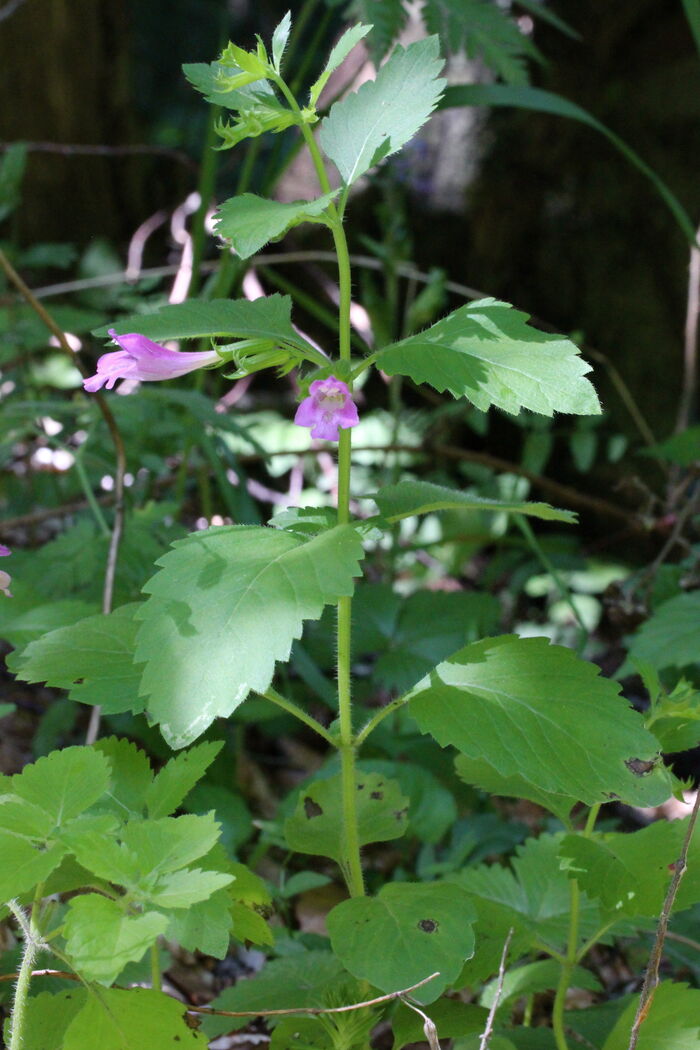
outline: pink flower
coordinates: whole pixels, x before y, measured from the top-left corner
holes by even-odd
[[[355,426],[359,421],[357,408],[352,399],[350,390],[344,382],[330,375],[328,378],[312,382],[309,389],[309,396],[300,403],[294,419],[295,424],[311,428],[311,437],[327,440],[337,441],[339,437],[339,428],[346,429]]]
[[[119,335],[111,328],[108,333],[121,349],[101,356],[98,360],[96,374],[84,380],[83,385],[87,391],[94,392],[105,386],[111,390],[118,378],[130,378],[146,381],[164,380],[178,377],[204,366],[216,363],[220,359],[216,351],[184,352],[169,350],[138,333]]]
[[[12,553],[10,549],[4,545],[0,543],[0,557],[8,556]]]

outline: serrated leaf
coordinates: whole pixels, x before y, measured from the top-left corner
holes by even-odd
[[[341,777],[337,775],[310,785],[301,791],[294,814],[285,821],[284,832],[288,847],[297,852],[330,857],[342,865],[347,859],[344,828]],[[360,845],[395,839],[406,832],[409,799],[402,795],[399,784],[378,773],[367,773],[358,776],[356,781],[358,834]]]
[[[254,909],[240,902],[235,902],[230,909],[232,921],[232,935],[238,940],[244,943],[248,942],[259,945],[274,945],[274,936],[268,924],[263,917]]]
[[[72,898],[69,903],[65,924],[66,949],[76,970],[85,978],[107,984],[112,983],[128,962],[138,961],[159,936],[165,932],[168,924],[168,917],[152,911],[135,916],[128,916],[117,902],[92,893]]]
[[[169,924],[166,937],[176,942],[188,951],[199,951],[218,959],[225,958],[229,945],[232,921],[229,892],[222,890],[211,895],[208,899],[200,901],[185,909],[172,912],[169,917]]]
[[[390,375],[407,375],[416,383],[426,382],[440,392],[447,390],[455,397],[466,397],[483,412],[493,405],[516,416],[523,408],[551,417],[555,411],[587,415],[600,413],[601,409],[593,387],[584,377],[591,367],[580,358],[578,349],[569,339],[541,332],[527,325],[528,315],[494,299],[489,298],[466,304],[424,332],[382,349],[376,357],[376,365]]]
[[[505,974],[501,990],[499,991],[499,979],[494,979],[483,989],[479,1001],[482,1006],[491,1008],[495,1001],[501,1005],[515,998],[550,990],[556,989],[560,978],[561,967],[557,960],[547,959],[530,963],[511,969]],[[569,986],[573,988],[581,988],[593,991],[600,991],[602,987],[599,980],[589,971],[580,966],[575,966],[572,972]]]
[[[688,1050],[700,1042],[700,991],[679,983],[662,982],[655,989],[649,1010],[639,1031],[637,1050]],[[603,1045],[603,1050],[628,1050],[631,1027],[639,1004],[636,996],[620,1017]]]
[[[99,614],[49,632],[31,643],[11,660],[12,668],[20,680],[30,682],[44,682],[50,686],[69,690],[69,697],[78,702],[101,706],[107,715],[130,710],[135,713],[143,709],[138,694],[141,670],[134,667],[133,657],[137,628],[134,618],[138,605],[132,602],[107,615]]]
[[[296,332],[291,322],[291,297],[276,294],[252,300],[191,300],[163,307],[153,313],[136,315],[123,319],[111,326],[119,334],[137,331],[158,343],[171,339],[224,338],[256,339],[278,341],[306,350],[313,349],[307,341]],[[107,326],[94,331],[97,337],[108,337]]]
[[[540,938],[559,950],[565,945],[569,934],[571,894],[568,877],[559,867],[559,850],[563,835],[542,834],[538,839],[531,838],[522,846],[518,846],[510,870],[499,863],[478,865],[451,876],[450,880],[473,895],[480,920],[477,924],[477,952],[473,960],[480,972],[472,972],[465,983],[490,976],[496,972],[509,926],[514,927],[515,933],[510,955],[516,957],[524,952],[528,942]],[[598,905],[582,893],[580,912],[579,939],[581,943],[601,927],[600,912]],[[482,909],[480,900],[487,902],[488,907]],[[479,958],[484,951],[489,957],[485,960]]]
[[[171,747],[178,748],[194,741],[217,716],[229,716],[251,691],[266,691],[272,679],[276,660],[288,659],[293,639],[300,637],[303,620],[319,618],[324,605],[334,603],[340,595],[351,595],[363,546],[352,526],[337,527],[309,539],[263,527],[232,526],[205,530],[176,543],[173,550],[158,561],[162,568],[144,588],[151,596],[138,616],[143,620],[137,642],[136,660],[146,664],[141,686],[151,718],[160,724],[161,731]]]
[[[334,191],[314,200],[285,203],[263,198],[249,192],[229,199],[218,208],[215,221],[216,232],[223,238],[229,240],[236,253],[242,258],[249,258],[262,248],[268,241],[280,239],[293,227],[307,221],[323,222],[323,213],[339,191]]]
[[[403,0],[357,0],[356,6],[363,20],[371,25],[372,32],[368,42],[374,63],[378,66],[392,45],[398,38],[408,19],[408,12]]]
[[[27,999],[22,1045],[23,1050],[49,1050],[49,1048],[64,1046],[63,1038],[68,1025],[84,1006],[88,996],[87,991],[82,988],[76,987],[58,993],[44,992]]]
[[[662,603],[630,641],[628,661],[633,664],[650,663],[657,671],[670,667],[681,667],[700,662],[700,590],[680,594]]]
[[[212,810],[221,826],[220,842],[229,857],[235,856],[240,846],[250,838],[253,831],[252,817],[246,803],[241,795],[221,785],[206,781],[196,785],[184,801],[184,806],[188,812],[201,815]]]
[[[363,775],[369,772],[394,779],[406,797],[408,804],[407,825],[421,842],[436,844],[456,821],[458,816],[455,798],[428,769],[414,763],[377,760],[362,760],[356,766]]]
[[[68,823],[97,801],[108,787],[110,772],[108,761],[92,748],[75,746],[54,752],[25,767],[22,772],[11,777],[11,789],[14,794],[45,811],[51,818],[54,827],[59,827]]]
[[[231,75],[233,69],[216,62],[211,63],[189,63],[182,66],[183,72],[188,81],[203,94],[207,101],[217,106],[243,113],[271,107],[279,107],[273,88],[266,80],[259,80],[231,91],[223,90],[217,78],[217,74]]]
[[[463,492],[425,481],[415,480],[405,480],[396,484],[386,486],[379,491],[368,496],[378,504],[381,515],[390,523],[415,515],[450,509],[465,509],[483,511],[517,513],[542,519],[575,523],[577,519],[575,512],[559,510],[545,503],[537,502],[492,500],[467,492]]]
[[[476,787],[493,795],[526,799],[555,814],[564,823],[577,800],[573,797],[540,790],[519,774],[502,775],[484,758],[477,759],[461,754],[455,759],[455,769],[460,778],[470,785]]]
[[[147,755],[132,742],[124,738],[108,737],[99,740],[93,745],[94,749],[104,755],[110,763],[111,773],[110,783],[107,792],[109,809],[123,818],[132,815],[143,815],[146,795],[153,778],[152,768]],[[105,802],[101,801],[101,808],[105,807]]]
[[[145,792],[144,801],[151,819],[168,816],[177,809],[217,756],[223,746],[223,741],[206,741],[173,758],[161,769]]]
[[[181,1044],[192,1050],[206,1050],[207,1038],[187,1024],[187,1014],[182,1003],[168,995],[152,989],[136,988],[127,990],[111,988],[102,990],[96,995],[90,995],[81,1010],[68,1024],[61,1050],[83,1050],[87,1047],[97,1047],[101,1050],[134,1050],[137,1046],[154,1050],[172,1050]]]
[[[562,840],[560,851],[568,876],[575,879],[588,896],[599,900],[606,910],[623,915],[654,917],[659,914],[672,876],[672,866],[678,856],[686,824],[680,821],[658,821],[631,834],[613,833],[588,836],[568,835]]]
[[[268,962],[260,974],[248,979],[238,981],[235,986],[228,988],[211,1003],[212,1008],[233,1011],[308,1008],[328,1006],[328,996],[347,981],[348,975],[339,959],[327,951],[296,952],[293,956],[279,958]],[[235,1019],[211,1016],[203,1019],[203,1028],[211,1038],[247,1024],[246,1018]]]
[[[84,601],[66,599],[33,606],[24,611],[15,607],[16,613],[9,624],[0,624],[0,636],[16,649],[20,649],[24,646],[56,629],[73,624],[95,612],[95,607]]]
[[[469,757],[486,761],[503,776],[519,775],[541,791],[570,796],[591,805],[616,797],[635,805],[658,805],[670,795],[670,776],[660,762],[655,738],[643,727],[642,718],[627,705],[615,683],[600,676],[598,667],[578,658],[568,649],[550,645],[546,639],[505,636],[472,644],[439,665],[409,693],[411,713],[424,733],[429,731],[442,746],[452,745]]]
[[[125,844],[138,858],[142,871],[153,873],[170,873],[191,863],[207,854],[217,842],[220,828],[211,813],[204,816],[186,814],[181,816],[131,823],[124,831],[122,836]]]
[[[272,36],[272,51],[273,63],[276,70],[279,74],[284,51],[287,44],[291,29],[291,13],[289,10],[279,23],[275,29]]]
[[[516,22],[491,0],[426,0],[424,11],[425,24],[429,32],[438,34],[448,50],[456,53],[464,48],[470,58],[481,57],[487,66],[509,83],[522,84],[528,81],[526,58],[539,58],[539,52],[530,39],[521,33]]]
[[[166,875],[160,878],[148,895],[148,901],[159,908],[168,909],[188,908],[207,899],[233,881],[233,876],[222,872],[206,871],[196,868],[187,868]]]
[[[347,187],[381,160],[400,149],[422,126],[435,108],[442,93],[445,81],[438,79],[443,63],[439,56],[439,45],[436,37],[430,37],[412,44],[404,50],[400,45],[378,72],[375,80],[363,84],[358,91],[335,103],[320,129],[320,143],[325,153],[338,169]]]
[[[357,897],[340,903],[327,915],[327,924],[334,952],[351,973],[385,992],[390,992],[411,986],[438,970],[440,975],[412,995],[421,1002],[433,1002],[458,975],[464,962],[474,951],[473,923],[476,916],[468,894],[453,884],[434,882],[429,884],[387,883],[375,898]]]
[[[0,829],[0,856],[2,856],[2,866],[0,870],[0,904],[27,892],[39,883],[44,882],[47,878],[59,865],[67,850],[62,843],[54,843],[46,849],[43,843],[33,843],[25,838]]]
[[[309,107],[314,108],[318,101],[319,97],[332,73],[338,68],[353,49],[367,34],[373,26],[358,24],[347,29],[342,35],[331,51],[323,72],[310,88],[309,99]]]

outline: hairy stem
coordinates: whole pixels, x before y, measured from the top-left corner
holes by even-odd
[[[296,718],[314,731],[333,747],[337,746],[337,742],[324,726],[292,701],[284,697],[275,690],[270,688],[266,691],[258,695],[268,700]]]
[[[28,919],[17,901],[7,902],[7,906],[24,932],[24,941],[22,959],[15,989],[12,1018],[10,1024],[10,1038],[7,1050],[18,1050],[22,1047],[27,1006],[33,966],[42,943],[36,927],[36,917],[41,898],[42,885],[37,888],[31,911]]]

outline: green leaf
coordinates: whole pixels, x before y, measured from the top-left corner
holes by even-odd
[[[277,110],[282,109],[271,85],[264,80],[259,80],[239,87],[233,90],[225,90],[218,79],[218,75],[230,76],[235,74],[235,69],[231,66],[226,66],[218,62],[211,63],[189,63],[182,66],[183,72],[188,81],[205,96],[206,100],[214,105],[241,113],[252,113],[260,116],[268,110]]]
[[[696,241],[695,227],[687,212],[666,184],[646,162],[617,135],[580,106],[554,93],[524,85],[482,84],[448,87],[438,105],[439,110],[457,106],[506,106],[546,113],[578,121],[592,128],[604,136],[625,159],[648,179],[673,215],[689,244],[694,245]]]
[[[465,49],[470,58],[481,57],[487,66],[509,83],[518,84],[528,83],[526,57],[540,58],[538,50],[528,38],[521,33],[516,22],[491,0],[426,0],[423,14],[427,32],[438,33],[448,50],[455,52]]]
[[[297,852],[329,857],[342,864],[347,861],[342,800],[341,777],[337,775],[310,785],[301,791],[294,814],[285,821],[284,831],[288,847]],[[356,783],[358,832],[360,845],[394,839],[404,834],[407,825],[408,799],[402,795],[399,784],[377,773],[359,775]]]
[[[396,47],[389,60],[379,69],[375,80],[363,84],[358,91],[335,103],[321,126],[320,143],[325,153],[338,169],[347,187],[381,160],[400,149],[421,127],[435,108],[446,81],[438,79],[443,63],[439,55],[439,45],[436,37],[430,37],[411,44],[408,48]]]
[[[223,747],[223,741],[206,741],[174,757],[161,769],[147,789],[143,800],[152,819],[168,816],[178,808],[194,786],[199,781]]]
[[[270,240],[279,240],[293,227],[305,221],[325,222],[324,213],[338,191],[334,191],[315,200],[284,203],[263,198],[249,192],[229,199],[218,208],[215,224],[217,233],[223,238],[228,239],[236,253],[242,258],[248,258],[256,253]]]
[[[230,908],[233,928],[233,936],[242,943],[249,942],[254,944],[271,946],[274,942],[274,936],[269,926],[263,917],[254,909],[240,902],[235,902]]]
[[[457,978],[464,962],[474,951],[473,924],[475,913],[469,897],[460,887],[445,882],[434,882],[429,884],[387,883],[375,898],[354,898],[342,902],[327,915],[327,924],[334,952],[351,973],[387,993],[408,987],[437,971],[441,975],[411,994],[421,1002],[432,1002]]]
[[[209,898],[218,891],[233,881],[233,876],[222,872],[206,871],[196,868],[187,868],[167,875],[159,879],[148,895],[149,902],[162,909],[173,909],[188,908]]]
[[[670,795],[670,776],[660,762],[655,738],[643,727],[642,718],[627,705],[615,683],[599,676],[598,667],[577,658],[570,650],[549,644],[546,639],[505,636],[472,644],[439,665],[408,694],[413,715],[423,732],[428,732],[443,746],[452,745],[471,758],[488,762],[501,776],[520,776],[541,791],[570,796],[591,805],[616,797],[635,805],[658,805]]]
[[[221,826],[220,841],[228,856],[235,856],[240,846],[248,840],[253,832],[252,818],[249,809],[241,795],[221,785],[206,781],[195,786],[184,802],[184,806],[190,813],[203,814],[212,810]]]
[[[367,34],[372,27],[368,25],[358,24],[347,29],[332,49],[323,72],[310,88],[309,101],[309,108],[315,108],[321,93],[332,73],[338,68],[353,49]]]
[[[287,44],[291,29],[291,12],[288,11],[274,30],[272,37],[272,50],[273,64],[276,70],[279,74],[284,51]]]
[[[363,774],[368,773],[380,774],[397,782],[408,803],[408,826],[421,842],[436,844],[457,820],[458,816],[456,803],[454,797],[429,770],[418,764],[377,760],[363,760],[358,763],[358,768]]]
[[[700,991],[679,983],[663,982],[656,987],[650,1008],[639,1031],[637,1050],[687,1050],[700,1042]],[[621,1016],[603,1045],[603,1050],[628,1050],[631,1028],[639,1002],[636,996]]]
[[[99,614],[49,632],[31,643],[11,660],[12,668],[22,682],[45,682],[52,687],[68,689],[70,698],[78,702],[99,705],[107,715],[130,710],[135,713],[143,709],[138,694],[141,671],[134,667],[133,657],[137,628],[134,618],[138,605],[132,602],[107,615]]]
[[[402,0],[357,0],[356,7],[361,18],[372,27],[372,32],[368,42],[374,64],[378,66],[392,45],[398,38],[408,19],[408,12]]]
[[[494,299],[483,299],[461,307],[424,332],[387,347],[376,355],[376,365],[390,375],[406,375],[419,384],[425,382],[441,392],[447,390],[455,397],[466,397],[483,412],[493,405],[516,415],[524,408],[550,417],[556,411],[587,415],[600,413],[600,406],[592,385],[584,377],[591,367],[580,358],[578,348],[568,339],[539,331],[527,325],[528,315]]]
[[[57,993],[45,992],[28,998],[22,1043],[23,1050],[48,1050],[55,1047],[64,1047],[64,1034],[70,1023],[83,1007],[88,997],[87,991],[79,987],[73,987],[69,990]]]
[[[106,758],[89,747],[77,746],[54,752],[25,767],[22,772],[10,778],[13,794],[48,813],[55,828],[66,824],[83,812],[102,796],[109,784],[110,768]]]
[[[523,777],[517,774],[504,775],[498,772],[490,762],[483,758],[477,759],[461,754],[455,759],[455,768],[458,776],[468,784],[494,795],[528,800],[555,814],[564,823],[577,800],[575,797],[539,790]]]
[[[647,663],[659,671],[669,667],[681,667],[700,662],[700,590],[680,594],[662,603],[630,641],[628,660],[625,665]]]
[[[124,738],[108,737],[99,740],[93,745],[94,749],[106,757],[111,766],[111,778],[107,793],[109,810],[123,818],[133,815],[143,816],[146,795],[153,778],[153,772],[147,755],[132,742]],[[104,799],[99,808],[104,808],[105,804]]]
[[[508,971],[504,978],[501,991],[499,988],[499,979],[494,979],[483,989],[479,1001],[482,1006],[490,1009],[495,1001],[501,1006],[511,1000],[519,997],[556,989],[560,978],[561,967],[558,961],[553,959],[546,959],[516,967]],[[581,988],[593,991],[601,991],[602,987],[599,980],[589,971],[576,965],[573,970],[569,984],[570,988]]]
[[[27,892],[47,878],[59,865],[67,850],[62,843],[53,843],[47,850],[42,843],[32,843],[25,838],[0,829],[0,854],[2,858],[2,866],[0,870],[0,904]]]
[[[291,297],[274,294],[254,300],[191,300],[163,307],[153,313],[135,315],[121,320],[112,326],[119,335],[136,331],[157,342],[173,339],[192,339],[222,337],[269,340],[285,343],[303,350],[313,350],[310,344],[296,332],[291,323]],[[108,338],[106,326],[95,330],[94,336]]]
[[[192,1050],[197,1047],[206,1050],[207,1040],[203,1033],[193,1030],[187,1023],[187,1014],[181,1002],[159,991],[143,988],[123,989],[109,988],[89,996],[84,1006],[68,1025],[61,1048],[65,1050],[85,1050],[88,1046],[103,1050],[134,1050],[139,1047],[155,1050],[172,1050],[181,1044]]]
[[[563,839],[560,850],[568,877],[576,880],[589,897],[600,900],[603,907],[609,911],[623,915],[654,917],[659,914],[672,874],[672,866],[679,854],[682,839],[688,825],[681,821],[659,821],[631,834],[613,833],[590,836],[568,835]]]
[[[460,979],[466,984],[488,977],[497,972],[509,926],[516,930],[509,954],[516,958],[524,953],[528,945],[538,938],[562,951],[569,936],[571,892],[567,874],[560,869],[559,850],[563,835],[543,834],[518,847],[510,869],[496,863],[467,868],[449,878],[473,896],[479,919],[476,926],[477,952]],[[582,893],[580,913],[579,942],[583,942],[601,927],[600,908]]]
[[[282,1019],[273,1031],[269,1045],[269,1050],[333,1050],[338,1044],[319,1018],[299,1016]]]
[[[21,188],[26,166],[27,148],[26,143],[18,142],[9,145],[0,160],[0,223],[9,216],[21,202]]]
[[[641,454],[654,456],[665,461],[673,463],[683,467],[691,467],[700,460],[700,424],[689,427],[678,433],[672,435],[664,441],[642,450]]]
[[[224,959],[228,950],[233,919],[231,913],[229,892],[221,890],[185,909],[172,912],[169,917],[170,920],[166,935],[167,939],[175,941],[189,952],[199,951],[218,959]]]
[[[297,953],[268,962],[260,974],[252,978],[240,981],[226,990],[210,1004],[215,1009],[237,1011],[302,1008],[307,1007],[315,1008],[329,1005],[329,996],[346,983],[349,978],[341,963],[331,952],[321,951]],[[247,1019],[212,1017],[204,1017],[203,1026],[210,1038],[243,1026],[248,1023]]]
[[[158,563],[163,567],[144,588],[152,595],[138,615],[143,621],[138,637],[136,659],[146,664],[141,686],[151,718],[159,723],[165,739],[176,749],[194,741],[216,717],[230,715],[251,691],[266,691],[273,677],[275,661],[288,659],[292,641],[300,636],[304,619],[318,619],[324,604],[334,603],[340,595],[351,595],[362,552],[361,540],[352,526],[337,527],[310,539],[263,527],[232,526],[205,530],[180,541]]]
[[[577,515],[573,512],[558,510],[545,503],[493,500],[421,480],[405,480],[396,484],[386,486],[378,492],[369,495],[378,505],[382,517],[391,523],[410,516],[450,509],[463,509],[524,514],[542,519],[575,523]]]
[[[700,744],[700,692],[684,679],[681,679],[670,693],[663,691],[653,705],[651,713],[647,713],[646,725],[659,742],[662,753],[672,753],[690,749]]]
[[[90,615],[95,611],[94,606],[84,601],[65,599],[32,606],[24,611],[17,609],[12,621],[6,625],[0,623],[0,636],[16,649],[18,649],[58,628],[70,625]]]
[[[168,924],[167,917],[152,911],[135,916],[128,916],[117,902],[92,893],[72,898],[69,903],[65,924],[66,949],[76,970],[85,978],[110,985],[129,962],[138,961],[159,936],[165,932]]]
[[[142,871],[153,874],[173,872],[206,855],[217,842],[220,828],[212,813],[205,816],[186,814],[176,817],[170,817],[133,823],[127,826],[122,835],[125,845],[137,857]]]

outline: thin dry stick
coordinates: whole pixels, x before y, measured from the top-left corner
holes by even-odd
[[[510,927],[502,952],[499,966],[498,977],[498,982],[495,995],[487,1019],[485,1028],[480,1040],[479,1050],[487,1050],[488,1044],[493,1034],[493,1030],[495,1015],[502,996],[505,976],[505,967],[510,943],[514,934],[514,928]]]
[[[436,1025],[429,1016],[408,998],[404,996],[400,996],[400,1001],[407,1007],[420,1015],[423,1020],[423,1030],[429,1045],[430,1050],[440,1050],[440,1047]]]
[[[112,411],[103,395],[98,392],[93,395],[109,431],[115,449],[116,461],[114,498],[114,521],[106,564],[102,603],[102,613],[111,612],[118,551],[123,530],[124,514],[124,477],[126,470],[126,456],[123,440]],[[83,376],[87,374],[82,364],[73,352],[62,330],[12,266],[4,252],[0,248],[0,266],[10,281],[54,336],[60,347],[78,368]],[[93,744],[99,729],[100,707],[93,707],[85,743]]]
[[[693,244],[690,253],[687,304],[684,338],[684,376],[675,430],[679,432],[687,427],[691,411],[697,378],[697,353],[698,323],[700,311],[700,250]],[[700,226],[696,235],[700,238]]]
[[[673,877],[667,892],[658,924],[654,943],[647,968],[636,1014],[631,1031],[628,1050],[636,1050],[640,1029],[651,1007],[656,988],[659,982],[659,971],[670,915],[681,880],[686,871],[688,850],[697,819],[700,802],[700,791],[697,791],[695,800],[679,857],[675,864]]]
[[[430,975],[413,985],[406,988],[370,1000],[338,1007],[303,1007],[288,1009],[260,1009],[252,1011],[231,1011],[219,1010],[208,1007],[187,1006],[188,1011],[219,1016],[234,1017],[251,1017],[281,1015],[306,1014],[313,1015],[343,1013],[377,1005],[403,997],[423,986],[440,975],[439,971]]]

